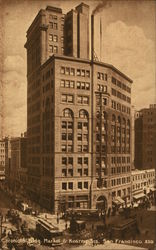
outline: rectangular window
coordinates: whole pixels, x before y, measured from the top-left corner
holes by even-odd
[[[58,24],[57,23],[53,23],[53,29],[57,30],[58,28]]]
[[[53,53],[53,45],[49,45],[49,52],[52,53]]]
[[[88,134],[84,134],[83,137],[84,141],[88,141]]]
[[[77,160],[78,164],[82,164],[82,157],[78,157],[78,162]]]
[[[68,129],[72,129],[73,127],[73,122],[68,122]]]
[[[53,39],[54,42],[58,42],[58,37],[59,36],[55,35],[54,34]]]
[[[61,67],[60,73],[63,74],[65,74],[65,67]]]
[[[82,145],[78,145],[78,152],[82,152]]]
[[[81,70],[81,76],[85,77],[85,70]]]
[[[71,176],[72,178],[73,174],[73,169],[68,169],[68,176]]]
[[[77,171],[79,176],[82,176],[82,169],[78,169]]]
[[[84,169],[84,175],[87,176],[88,176],[88,169]]]
[[[73,182],[69,182],[68,185],[68,189],[74,190],[73,189]]]
[[[66,75],[70,75],[70,68],[68,67],[66,67]]]
[[[80,141],[82,141],[82,134],[78,134],[77,136],[77,140]]]
[[[53,41],[53,34],[49,34],[49,41]]]
[[[70,75],[74,76],[75,74],[75,69],[73,68],[71,68]]]
[[[67,162],[67,158],[66,157],[62,157],[62,164],[65,164],[66,166]]]
[[[64,152],[68,151],[67,150],[67,149],[66,145],[62,145],[61,147],[61,151]]]
[[[83,145],[83,152],[88,152],[88,145]]]
[[[62,133],[62,140],[66,140],[67,138],[67,134],[66,133]]]
[[[84,164],[88,165],[88,157],[84,157]]]
[[[62,129],[66,129],[67,127],[67,122],[66,121],[62,121]]]
[[[67,103],[73,103],[73,98],[74,100],[73,95],[62,94],[61,99],[62,102]]]
[[[89,90],[90,88],[90,83],[86,83],[86,90]]]
[[[58,48],[59,47],[55,46],[54,45],[53,50],[54,53],[58,53]]]
[[[80,89],[81,87],[81,82],[77,82],[77,89]]]
[[[75,82],[74,81],[70,81],[70,88],[74,88]]]
[[[78,129],[82,129],[82,123],[80,122],[78,122]]]
[[[78,189],[82,189],[82,182],[78,182]]]
[[[62,176],[65,177],[67,176],[67,170],[66,169],[62,169]]]
[[[88,182],[84,182],[84,188],[87,189],[88,189]]]
[[[72,152],[73,150],[73,146],[72,145],[68,145],[68,152]]]
[[[68,163],[72,165],[73,165],[73,158],[71,157],[68,158]]]
[[[62,190],[67,190],[67,183],[62,183]]]
[[[90,77],[90,71],[88,70],[86,70],[86,76],[89,77]]]
[[[65,80],[61,80],[60,85],[61,87],[65,87]]]
[[[68,133],[68,140],[73,140],[73,134],[72,133]]]
[[[80,76],[81,74],[81,70],[79,69],[77,69],[77,76]]]

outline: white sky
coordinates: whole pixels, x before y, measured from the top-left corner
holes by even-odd
[[[104,2],[105,8],[96,14],[95,26],[96,28],[96,44],[95,51],[99,58],[99,19],[102,18],[102,32],[103,36],[102,61],[113,64],[117,68],[130,77],[134,81],[132,91],[132,103],[137,110],[149,106],[149,104],[156,103],[156,46],[156,0],[109,0]],[[41,8],[44,8],[48,5],[54,6],[62,8],[64,13],[77,6],[81,1],[69,0],[62,1],[30,0],[5,0],[3,3],[3,13],[2,11],[3,24],[0,29],[0,34],[2,30],[3,37],[0,37],[0,42],[2,38],[3,60],[2,78],[4,94],[4,112],[5,131],[4,135],[8,135],[15,136],[26,130],[26,117],[27,113],[26,102],[27,87],[26,74],[26,51],[24,47],[26,40],[26,31]],[[101,1],[83,1],[90,6],[90,13]]]

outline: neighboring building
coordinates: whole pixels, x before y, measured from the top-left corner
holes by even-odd
[[[8,179],[9,181],[9,176],[11,165],[11,146],[10,142],[11,138],[7,137],[4,139],[5,145],[5,182],[7,187],[9,188],[9,184]]]
[[[27,138],[22,135],[20,136],[22,137],[13,138],[10,140],[11,150],[11,157],[10,166],[7,173],[7,181],[9,189],[16,193],[16,191],[20,189],[21,193],[26,187],[27,179]]]
[[[156,145],[156,104],[154,104],[149,106],[149,108],[147,108],[143,109],[136,113],[135,124],[135,168],[140,169],[148,169],[155,168],[156,170],[156,151],[155,153]]]
[[[136,169],[135,168],[134,164],[135,152],[135,108],[133,105],[131,108],[131,139],[132,149],[131,156],[132,170]]]
[[[44,52],[44,45],[49,43],[46,39],[54,31],[51,27],[50,23],[50,19],[46,18],[46,29],[37,29],[43,25],[36,21],[32,23],[27,33],[27,41],[26,45],[28,58],[28,97],[27,101],[28,109],[27,124],[28,128],[28,192],[32,199],[38,201],[43,206],[55,211],[62,210],[69,208],[99,208],[106,209],[112,206],[112,199],[115,203],[118,198],[124,202],[130,203],[131,199],[131,88],[132,80],[111,65],[91,60],[88,59],[89,55],[86,49],[89,45],[88,40],[88,34],[86,35],[83,43],[81,27],[84,19],[84,26],[88,30],[89,25],[88,6],[84,4],[80,4],[74,11],[70,11],[65,17],[65,26],[64,33],[65,39],[64,48],[66,56],[56,53],[49,58],[50,54],[42,59]],[[43,12],[45,18],[52,14],[58,16],[63,12],[55,8],[49,7],[45,10],[41,10],[35,20],[43,20],[40,16]],[[29,53],[33,53],[36,44],[40,45],[40,50],[41,60],[37,58],[32,69],[29,57]],[[38,41],[42,41],[43,33],[45,39],[43,45],[36,42],[35,37],[38,36]],[[71,44],[67,45],[68,36],[72,37]],[[59,26],[62,19],[57,19]],[[76,23],[79,24],[75,30]],[[67,26],[69,21],[71,25]]]
[[[2,138],[2,140],[0,140],[0,181],[5,179],[5,156],[6,158],[5,153],[5,142]]]
[[[135,169],[137,170],[132,171],[132,192],[133,200],[136,201],[140,201],[146,197],[146,195],[153,195],[156,189],[155,188],[155,177],[156,179],[155,173],[155,169],[141,170]]]

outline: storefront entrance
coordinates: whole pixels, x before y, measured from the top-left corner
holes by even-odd
[[[102,210],[106,211],[107,209],[107,199],[103,196],[99,196],[96,202],[96,209],[101,210]]]

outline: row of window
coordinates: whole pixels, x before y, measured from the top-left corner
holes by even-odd
[[[73,122],[62,121],[62,126],[61,124],[62,128],[63,129],[73,129]],[[83,122],[78,122],[77,127],[79,129],[84,130],[88,130],[88,123],[87,122],[81,123]]]
[[[120,88],[121,88],[129,93],[131,93],[131,89],[123,83],[122,83],[118,80],[116,78],[112,77],[112,83],[119,87]]]
[[[122,104],[118,103],[117,102],[112,100],[112,108],[116,110],[120,111],[124,113],[130,114],[130,108],[125,106],[126,105],[120,105]]]
[[[69,94],[62,94],[61,97],[61,102],[65,103],[69,103],[73,104],[74,102],[74,96]],[[89,97],[87,96],[77,96],[77,103],[79,104],[88,105],[89,103]]]
[[[81,69],[77,69],[68,67],[64,67],[62,66],[60,70],[61,75],[62,74],[74,76],[77,75],[75,76],[90,77],[90,72],[89,70]]]
[[[62,176],[65,177],[73,177],[73,169],[71,168],[67,169],[63,168],[62,171]],[[77,175],[80,176],[88,176],[88,168],[83,168],[85,169],[80,168],[78,169],[77,170]]]
[[[111,162],[112,164],[119,163],[127,163],[125,162],[130,163],[130,157],[111,157]]]
[[[107,81],[107,74],[105,73],[97,72],[97,79]]]
[[[54,22],[49,21],[51,22],[49,22],[49,27],[52,29],[57,30],[58,28],[58,23]]]
[[[112,87],[112,95],[113,95],[123,100],[129,102],[127,103],[131,103],[131,98],[114,89]]]
[[[58,46],[54,45],[49,45],[49,52],[52,53],[58,53]]]
[[[130,147],[125,148],[127,147],[113,146],[111,148],[111,153],[126,153],[124,154],[128,153],[129,155],[130,151]]]
[[[112,197],[117,197],[115,196],[119,197],[126,196],[126,189],[122,189],[122,190],[113,191],[112,193]],[[130,195],[130,187],[128,187],[127,190],[127,194]],[[123,195],[120,194],[123,193]]]
[[[131,179],[130,181],[130,177],[122,177],[124,178],[112,179],[111,181],[111,185],[114,186],[120,185],[123,184],[130,183]]]
[[[105,85],[98,84],[97,86],[97,90],[104,93],[107,93],[107,86]]]
[[[60,86],[66,88],[75,88],[75,81],[69,80],[64,80],[62,79],[60,83]],[[83,82],[77,81],[76,83],[76,87],[77,89],[90,90],[90,83],[88,82]]]
[[[69,144],[62,144],[61,147],[61,151],[64,152],[73,152],[73,145]],[[81,153],[83,152],[85,152],[83,153],[88,152],[89,148],[88,150],[88,145],[78,145],[77,147],[77,151]]]
[[[111,170],[111,174],[115,174],[128,173],[131,171],[130,166],[124,166],[120,167],[112,167]]]
[[[58,42],[58,36],[53,34],[49,34],[49,41],[56,42]]]
[[[53,15],[51,14],[50,13],[49,18],[53,20],[57,20],[57,15]]]
[[[73,190],[73,182],[70,182],[66,183],[68,182],[63,182],[62,185],[62,190]],[[78,182],[77,185],[77,189],[82,189],[80,190],[84,189],[88,189],[88,182]]]
[[[63,165],[67,165],[68,164],[73,165],[73,157],[62,157],[62,163]],[[78,157],[77,159],[77,163],[81,165],[83,164],[88,165],[88,157]]]

